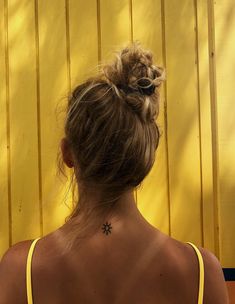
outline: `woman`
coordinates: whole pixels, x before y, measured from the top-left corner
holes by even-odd
[[[26,303],[61,304],[88,303],[117,304],[122,303],[147,304],[184,303],[225,304],[229,302],[221,266],[213,254],[203,248],[197,249],[192,243],[182,243],[164,234],[147,222],[137,208],[133,193],[152,168],[159,139],[159,132],[155,120],[158,114],[159,94],[159,87],[164,78],[164,70],[153,64],[151,52],[142,49],[137,42],[120,51],[112,63],[104,66],[99,74],[76,87],[69,99],[65,125],[65,136],[61,141],[61,150],[64,162],[69,168],[73,168],[79,190],[79,201],[67,222],[57,230],[39,239],[17,243],[6,252],[0,264],[0,304]]]

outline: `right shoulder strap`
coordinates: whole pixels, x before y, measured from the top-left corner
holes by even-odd
[[[192,243],[190,242],[186,242],[189,244],[193,247],[195,251],[198,258],[199,266],[199,285],[198,300],[198,304],[203,304],[204,285],[204,266],[203,259],[201,253],[197,247]]]
[[[31,273],[31,269],[32,259],[34,248],[36,244],[36,242],[41,238],[37,238],[31,243],[27,258],[26,271],[26,283],[27,299],[27,303],[29,304],[33,304],[32,289]]]

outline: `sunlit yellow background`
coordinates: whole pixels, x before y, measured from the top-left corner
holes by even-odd
[[[0,256],[12,244],[22,240],[35,238],[46,234],[60,226],[70,211],[71,195],[64,197],[69,182],[56,176],[56,157],[60,139],[63,135],[63,112],[57,110],[66,103],[66,95],[74,85],[96,71],[99,61],[111,58],[113,51],[136,39],[141,41],[143,46],[152,50],[157,64],[166,67],[167,80],[161,91],[160,115],[158,121],[162,135],[154,167],[137,193],[138,207],[149,222],[171,236],[183,241],[190,241],[208,248],[218,256],[223,267],[235,267],[235,72],[235,6],[233,0],[219,1],[203,0],[37,0],[0,0],[0,186]]]

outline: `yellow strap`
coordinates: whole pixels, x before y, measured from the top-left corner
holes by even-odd
[[[190,244],[193,247],[197,255],[199,264],[199,285],[198,300],[198,304],[203,304],[204,285],[204,265],[202,256],[199,250],[193,243],[189,242],[186,243]]]
[[[36,242],[41,238],[36,238],[32,243],[29,250],[27,258],[26,271],[26,279],[27,297],[27,303],[29,304],[33,304],[32,289],[31,272],[31,267],[32,259],[34,248],[36,244]]]
[[[29,250],[27,259],[26,272],[26,278],[27,296],[27,300],[28,304],[33,304],[32,289],[31,270],[32,257],[36,243],[40,238],[36,238],[32,243]],[[193,247],[197,255],[199,264],[199,285],[198,300],[198,304],[203,304],[204,284],[204,265],[202,256],[200,252],[196,246],[192,243],[190,242],[186,242],[189,244]]]

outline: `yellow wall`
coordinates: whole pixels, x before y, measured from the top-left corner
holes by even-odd
[[[152,224],[179,240],[192,242],[210,249],[220,258],[223,267],[235,267],[235,184],[235,154],[235,104],[233,98],[235,55],[235,12],[233,0],[222,1],[202,0],[52,0],[0,0],[0,173],[0,256],[11,245],[21,240],[35,238],[60,227],[69,211],[71,195],[63,202],[68,184],[56,176],[56,155],[60,139],[63,135],[63,113],[58,117],[60,106],[65,104],[65,97],[71,87],[95,71],[99,62],[110,57],[113,51],[120,48],[128,42],[137,39],[154,52],[156,62],[166,67],[167,81],[163,87],[158,122],[162,135],[154,167],[137,193],[138,207]]]

